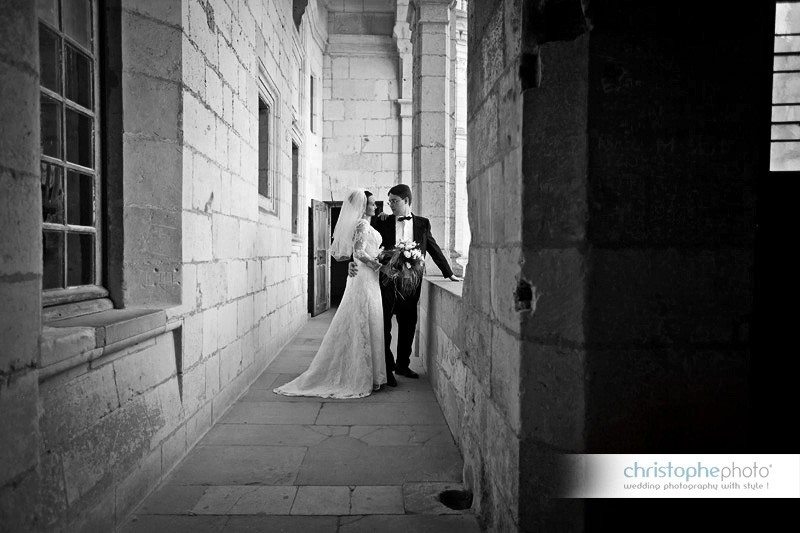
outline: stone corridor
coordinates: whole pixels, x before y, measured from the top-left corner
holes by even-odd
[[[126,532],[191,531],[295,531],[312,532],[404,531],[458,532],[480,531],[474,516],[467,511],[454,511],[437,502],[437,494],[444,489],[461,488],[462,460],[428,381],[398,378],[399,385],[358,400],[335,400],[275,395],[271,389],[294,378],[309,365],[336,311],[332,310],[311,319],[242,396],[132,516],[122,530]]]

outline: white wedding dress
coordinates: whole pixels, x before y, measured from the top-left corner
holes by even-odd
[[[378,274],[371,266],[376,264],[374,257],[378,256],[381,239],[380,233],[369,225],[368,221],[361,219],[356,226],[353,242],[353,256],[359,268],[356,277],[348,277],[342,300],[317,353],[307,370],[291,382],[274,389],[275,393],[290,396],[314,396],[326,398],[359,398],[367,396],[387,380],[385,367],[383,309]]]

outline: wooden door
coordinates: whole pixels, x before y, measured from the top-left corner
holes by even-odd
[[[330,305],[329,284],[328,274],[330,266],[330,260],[329,249],[331,240],[330,227],[330,207],[323,201],[311,200],[311,228],[309,258],[310,291],[309,306],[311,315],[315,316],[329,309]]]

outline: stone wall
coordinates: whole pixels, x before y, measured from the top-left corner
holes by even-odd
[[[0,220],[6,229],[0,237],[0,298],[3,304],[0,316],[0,425],[3,429],[0,433],[0,524],[12,530],[32,530],[35,526],[38,477],[39,436],[38,413],[38,340],[40,324],[42,260],[41,209],[39,166],[40,135],[39,130],[39,76],[36,4],[25,0],[4,2],[0,15],[0,25],[3,29],[0,39],[0,95],[0,121],[3,125],[0,135],[0,182],[3,188],[0,197]]]
[[[517,298],[522,259],[521,187],[522,104],[519,71],[520,12],[515,2],[468,2],[468,125],[467,182],[471,239],[468,264],[462,297],[436,282],[426,282],[420,306],[420,346],[438,398],[464,458],[464,482],[474,495],[473,507],[488,530],[514,531],[520,524],[521,415],[520,411],[521,327]]]
[[[322,134],[309,132],[307,97],[308,69],[322,70],[322,39],[310,35],[309,25],[325,28],[325,9],[311,0],[300,33],[294,27],[290,0],[266,2],[192,1],[139,2],[110,2],[104,13],[109,34],[105,97],[108,111],[104,150],[109,188],[109,288],[111,300],[41,311],[41,206],[38,165],[39,149],[37,22],[35,3],[17,2],[2,9],[3,27],[12,29],[0,41],[4,102],[0,108],[4,124],[14,124],[0,136],[3,154],[4,194],[3,220],[16,230],[5,237],[0,289],[9,303],[3,315],[0,369],[0,403],[3,423],[0,522],[15,529],[112,530],[164,477],[258,375],[306,319],[306,179],[320,170]],[[278,92],[276,200],[273,210],[259,204],[257,156],[259,60]],[[292,234],[292,140],[300,146],[299,232]]]
[[[616,506],[598,502],[553,499],[563,480],[557,456],[572,452],[721,452],[745,449],[755,441],[748,415],[756,403],[750,400],[748,378],[767,388],[766,362],[750,359],[753,304],[753,253],[757,178],[768,168],[769,68],[770,14],[693,9],[690,16],[666,2],[645,7],[622,1],[593,6],[590,26],[581,10],[564,10],[541,3],[522,15],[516,2],[469,2],[469,130],[468,179],[472,241],[462,300],[434,282],[426,284],[421,334],[432,380],[465,459],[465,483],[475,491],[477,510],[490,530],[577,531],[585,526],[614,523]],[[754,74],[736,91],[732,77],[742,68]],[[761,106],[747,103],[757,93],[765,97]],[[730,34],[749,36],[733,47]],[[748,376],[748,360],[760,373]]]
[[[186,326],[185,338],[195,342],[185,366],[216,393],[221,392],[226,401],[216,410],[223,410],[286,341],[306,318],[305,204],[304,186],[300,190],[301,233],[294,237],[291,232],[292,196],[292,141],[303,145],[305,124],[303,115],[293,115],[293,94],[299,90],[294,70],[302,67],[293,54],[292,41],[299,40],[291,18],[292,3],[287,0],[269,2],[232,5],[225,2],[190,2],[182,20],[187,34],[183,42],[185,70],[184,113],[184,173],[187,184],[184,197],[184,294],[182,309]],[[259,208],[257,132],[259,60],[277,88],[276,103],[276,206],[274,212]],[[317,48],[317,63],[321,62],[321,51]],[[293,128],[293,119],[301,125]],[[300,139],[293,129],[300,129]]]
[[[401,171],[401,132],[397,100],[399,96],[397,47],[392,37],[395,17],[395,7],[393,1],[331,1],[328,22],[329,41],[324,60],[323,119],[323,184],[331,190],[335,200],[342,200],[352,187],[365,187],[383,200],[390,187],[406,179],[410,182],[410,168],[404,175]]]

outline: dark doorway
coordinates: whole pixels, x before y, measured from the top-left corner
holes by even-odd
[[[337,307],[340,303],[346,286],[348,267],[349,261],[342,261],[330,260],[330,307]],[[326,202],[330,206],[331,234],[332,235],[341,210],[342,201]],[[383,201],[376,201],[376,213],[381,213],[383,210]]]

